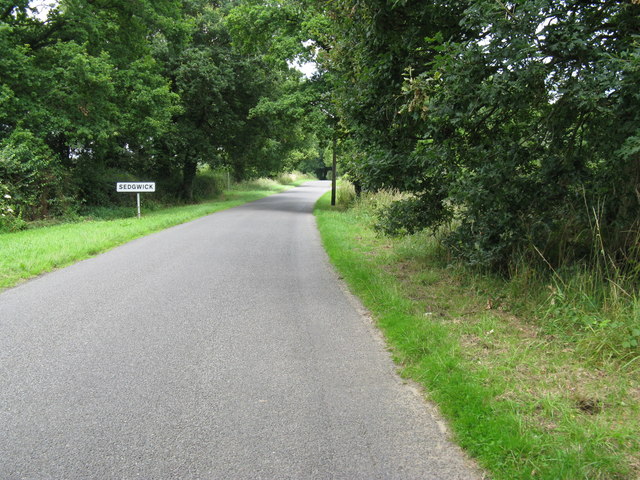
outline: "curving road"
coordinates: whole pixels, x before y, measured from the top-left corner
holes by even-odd
[[[454,480],[480,478],[476,471],[447,439],[442,426],[417,394],[402,383],[376,334],[341,287],[321,247],[312,212],[314,202],[329,187],[327,182],[311,182],[301,187],[142,238],[91,259],[41,277],[0,294],[0,479],[349,479],[404,478]]]

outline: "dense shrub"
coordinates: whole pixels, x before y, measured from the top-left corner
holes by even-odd
[[[208,167],[200,169],[194,180],[193,191],[194,199],[199,200],[212,199],[217,197],[222,194],[223,190],[227,187],[228,173],[223,170],[215,170]]]
[[[26,220],[57,215],[63,215],[73,207],[68,195],[68,183],[60,167],[56,162],[53,154],[42,140],[35,137],[31,132],[17,128],[6,140],[0,143],[0,178],[3,185],[4,195],[10,195],[14,217]]]
[[[25,223],[16,212],[16,208],[8,187],[0,182],[0,232],[15,231],[24,228]]]

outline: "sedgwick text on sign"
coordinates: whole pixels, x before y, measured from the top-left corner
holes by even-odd
[[[155,192],[155,182],[117,182],[117,192],[130,192],[134,193],[145,192]]]

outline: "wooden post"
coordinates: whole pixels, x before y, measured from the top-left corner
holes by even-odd
[[[332,172],[332,182],[331,201],[331,205],[334,206],[336,205],[336,188],[337,166],[337,152],[336,154],[337,146],[337,134],[338,133],[334,132],[333,139],[333,149]]]

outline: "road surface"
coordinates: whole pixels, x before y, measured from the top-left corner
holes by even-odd
[[[138,239],[99,256],[43,276],[0,294],[0,479],[350,479],[405,478],[450,480],[478,478],[475,470],[444,434],[442,425],[416,392],[402,383],[375,332],[340,285],[322,249],[312,213],[313,202],[327,189],[327,182],[312,182],[296,189]]]

